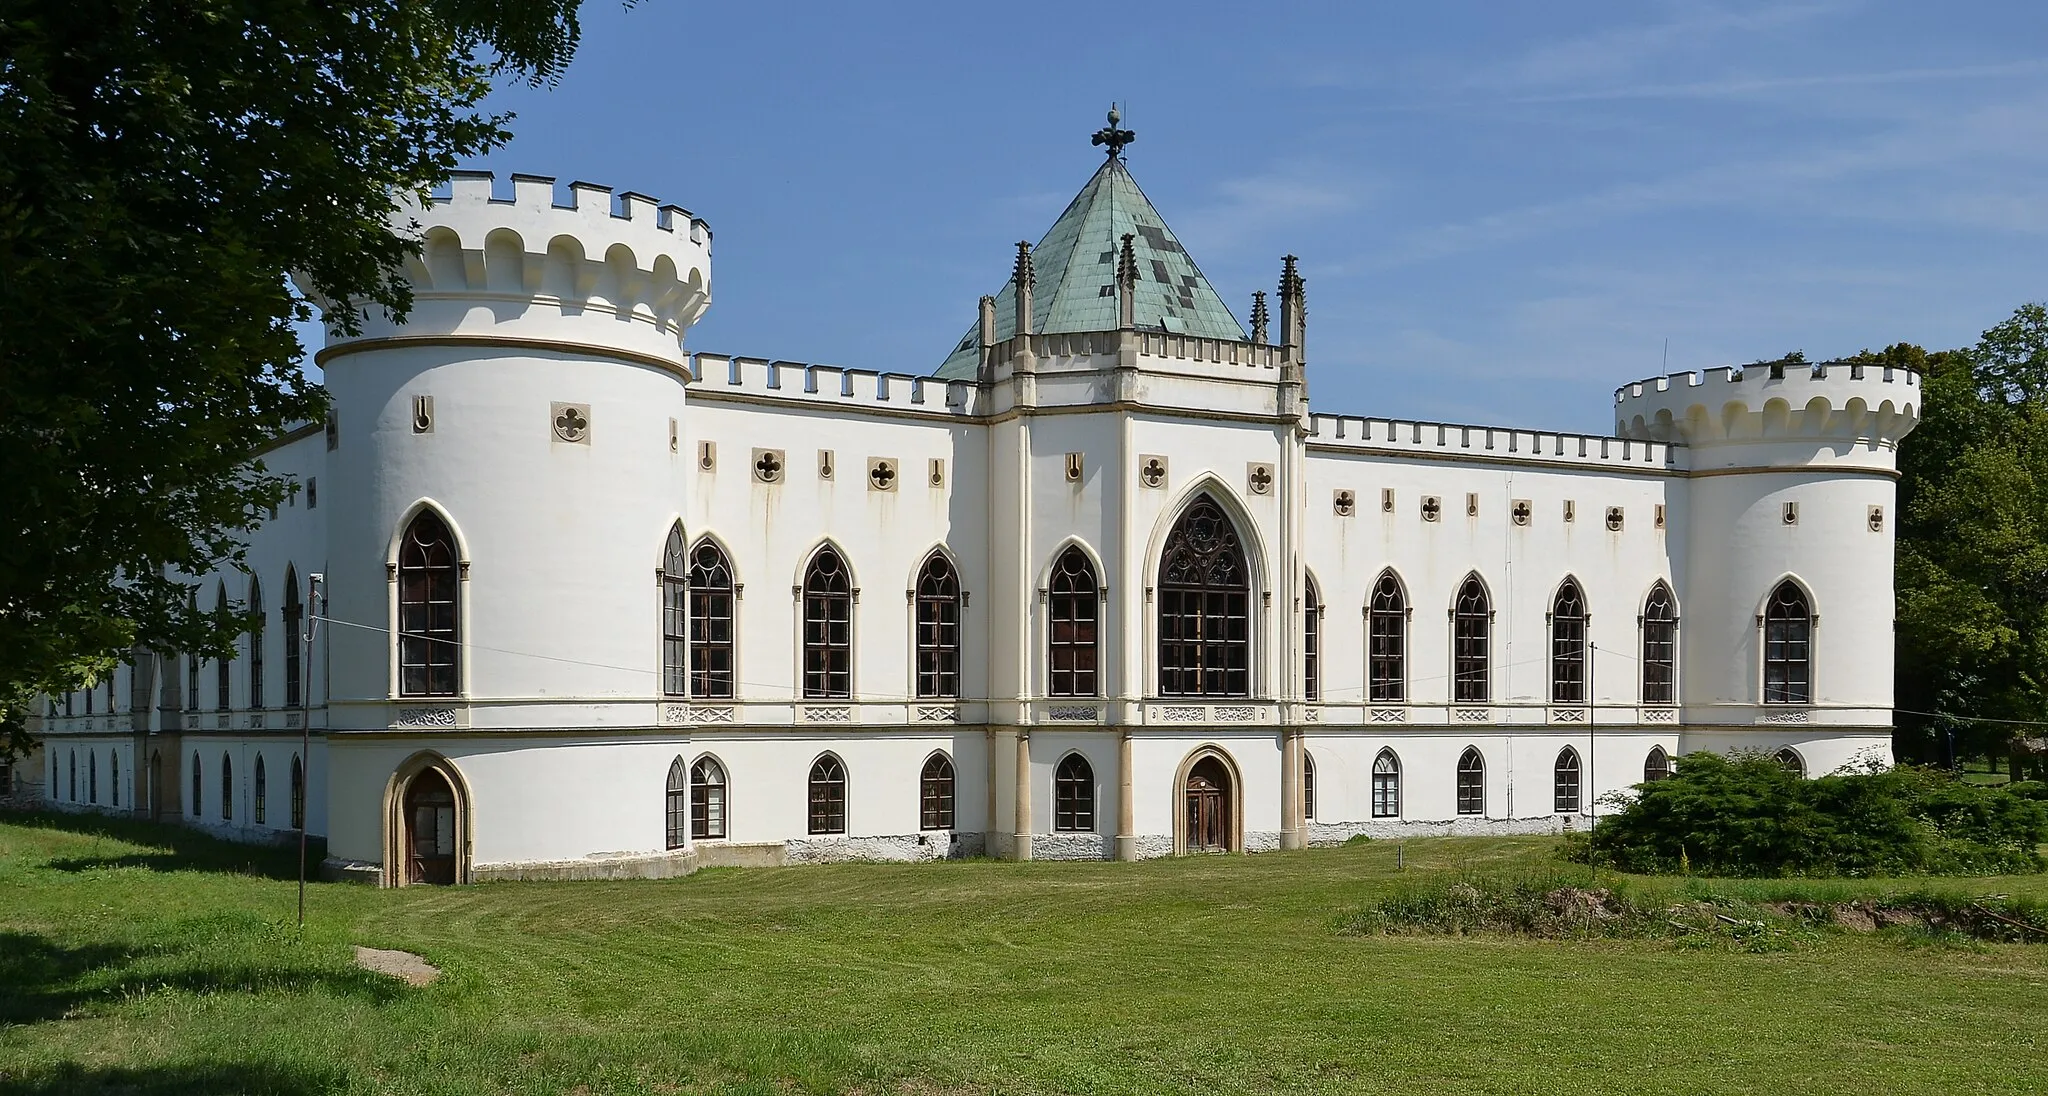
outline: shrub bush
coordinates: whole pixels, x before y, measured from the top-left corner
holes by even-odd
[[[1909,767],[1801,778],[1767,757],[1688,753],[1669,779],[1639,786],[1637,796],[1616,813],[1602,818],[1585,841],[1568,846],[1568,854],[1633,872],[1664,873],[1685,870],[1729,876],[1869,876],[1917,874],[1989,874],[2037,872],[2047,867],[2039,848],[2048,838],[2048,804],[2002,788],[1967,784],[1942,771]]]

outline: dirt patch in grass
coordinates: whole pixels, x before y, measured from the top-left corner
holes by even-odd
[[[409,952],[356,946],[354,952],[356,964],[367,970],[398,978],[413,986],[426,986],[439,978],[441,971],[420,956]]]

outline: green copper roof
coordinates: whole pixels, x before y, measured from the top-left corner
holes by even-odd
[[[1033,328],[1039,333],[1116,331],[1119,314],[1115,275],[1116,253],[1123,235],[1133,234],[1138,273],[1134,309],[1136,327],[1224,340],[1246,340],[1245,332],[1136,183],[1120,158],[1108,158],[1032,251],[1035,270]],[[978,323],[970,329],[934,375],[950,379],[974,379],[980,366]],[[995,338],[999,343],[1015,334],[1016,287],[1012,278],[997,296]]]

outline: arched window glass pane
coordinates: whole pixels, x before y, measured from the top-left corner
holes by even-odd
[[[688,803],[689,775],[683,759],[676,756],[668,771],[665,789],[665,812],[666,846],[670,849],[682,848],[687,844],[690,822]]]
[[[404,696],[452,696],[458,693],[459,669],[459,568],[452,535],[440,517],[431,511],[421,511],[407,527],[400,543],[398,566],[399,649],[400,693]]]
[[[1162,558],[1156,592],[1159,642],[1159,690],[1161,696],[1249,696],[1249,575],[1237,532],[1216,501],[1202,494],[1189,506],[1169,535]]]
[[[1550,621],[1551,635],[1552,703],[1577,704],[1586,702],[1586,634],[1587,616],[1583,593],[1575,579],[1567,578],[1558,590],[1553,602]]]
[[[252,821],[259,825],[265,824],[267,815],[267,776],[264,758],[259,754],[254,764],[252,794]]]
[[[71,802],[77,802],[79,798],[78,791],[76,757],[76,751],[74,749],[67,752],[67,790],[66,799]]]
[[[88,749],[88,802],[96,805],[99,801],[99,796],[97,774],[97,754],[95,750]]]
[[[1303,755],[1303,809],[1305,821],[1313,823],[1316,817],[1315,780],[1315,766],[1312,755],[1304,748]]]
[[[1554,810],[1559,813],[1577,813],[1581,810],[1580,777],[1580,760],[1574,749],[1566,748],[1558,755],[1554,768]]]
[[[226,711],[231,708],[231,659],[216,659],[216,710]],[[228,605],[224,584],[217,584],[216,605],[225,610]]]
[[[1642,697],[1645,704],[1675,704],[1675,645],[1677,621],[1675,602],[1668,587],[1661,581],[1654,585],[1645,603],[1642,628]]]
[[[1456,812],[1461,815],[1479,815],[1485,812],[1485,769],[1483,757],[1476,748],[1468,747],[1461,756],[1458,764],[1456,783]]]
[[[1647,783],[1665,780],[1670,776],[1671,769],[1668,755],[1661,746],[1653,746],[1645,761],[1643,780]]]
[[[284,677],[284,703],[287,708],[296,708],[304,705],[304,674],[301,631],[303,612],[303,605],[298,588],[298,578],[294,568],[288,566],[285,575],[285,587],[281,617],[283,627]]]
[[[1789,748],[1779,750],[1774,759],[1788,772],[1801,777],[1805,776],[1805,765],[1803,759],[1796,751]]]
[[[1466,578],[1459,590],[1453,612],[1454,669],[1453,700],[1460,702],[1485,702],[1490,699],[1490,676],[1489,672],[1491,612],[1489,599],[1484,586],[1475,575]]]
[[[231,758],[224,752],[221,768],[221,784],[220,817],[224,820],[233,820],[234,789]]]
[[[110,804],[116,807],[120,806],[121,801],[120,792],[120,769],[119,756],[117,752],[110,750],[109,755],[109,772]],[[6,791],[4,782],[0,782],[0,792]]]
[[[1764,699],[1766,703],[1810,704],[1810,643],[1812,616],[1804,591],[1788,579],[1773,591],[1766,606],[1764,625]]]
[[[1097,651],[1099,596],[1097,577],[1087,555],[1076,546],[1069,546],[1056,560],[1048,587],[1048,693],[1052,696],[1098,696]]]
[[[815,835],[844,833],[846,829],[846,772],[838,758],[828,754],[820,757],[811,768],[809,780],[808,832]]]
[[[292,760],[290,777],[291,783],[290,826],[296,830],[302,830],[306,827],[305,814],[306,795],[305,774],[302,760],[295,755]]]
[[[918,578],[915,590],[916,617],[917,697],[950,698],[959,696],[960,642],[960,589],[956,571],[944,555],[935,552],[927,560]]]
[[[1400,767],[1397,757],[1389,750],[1382,750],[1375,759],[1372,770],[1372,815],[1376,818],[1398,817],[1400,813]]]
[[[1095,827],[1095,792],[1092,768],[1080,754],[1070,754],[1059,763],[1055,773],[1054,798],[1054,831],[1059,832],[1092,832]]]
[[[849,572],[840,554],[828,544],[813,555],[804,580],[804,697],[815,699],[850,698],[851,626],[851,584]]]
[[[690,806],[692,839],[724,839],[727,834],[727,782],[722,767],[712,758],[703,758],[691,769]]]
[[[701,540],[692,553],[689,570],[688,624],[690,641],[690,696],[709,699],[732,699],[735,695],[735,584],[727,558],[714,542]]]
[[[1406,668],[1405,663],[1407,611],[1404,592],[1396,576],[1390,571],[1382,573],[1375,585],[1368,611],[1368,660],[1369,700],[1376,702],[1400,703],[1405,699]]]
[[[249,655],[249,706],[252,710],[265,708],[264,681],[264,612],[259,580],[253,574],[250,578],[248,609],[254,622],[247,636]]]
[[[662,688],[665,696],[679,697],[687,695],[689,680],[689,561],[680,524],[671,529],[664,546],[660,583],[662,654]]]
[[[951,762],[943,753],[934,753],[924,765],[920,780],[920,827],[924,830],[952,830],[955,824],[955,772]]]
[[[195,751],[191,758],[190,793],[190,813],[196,818],[201,816],[202,810],[202,795],[203,787],[200,755]]]
[[[1305,580],[1304,591],[1302,629],[1303,638],[1304,699],[1317,702],[1321,698],[1320,679],[1320,634],[1321,602],[1319,592],[1312,577]]]

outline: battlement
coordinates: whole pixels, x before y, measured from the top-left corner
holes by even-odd
[[[1693,446],[1797,439],[1847,441],[1889,449],[1917,424],[1920,378],[1914,371],[1879,364],[1846,362],[1802,363],[1771,363],[1676,373],[1635,382],[1616,389],[1616,432],[1623,437],[1681,443]]]
[[[1353,449],[1438,458],[1450,457],[1495,462],[1633,469],[1645,472],[1681,472],[1689,466],[1685,447],[1660,441],[1448,423],[1315,414],[1310,416],[1310,443],[1311,447]]]
[[[861,413],[971,418],[980,413],[980,388],[973,382],[896,373],[699,352],[689,356],[689,369],[693,398],[731,396],[754,400],[773,400]]]

